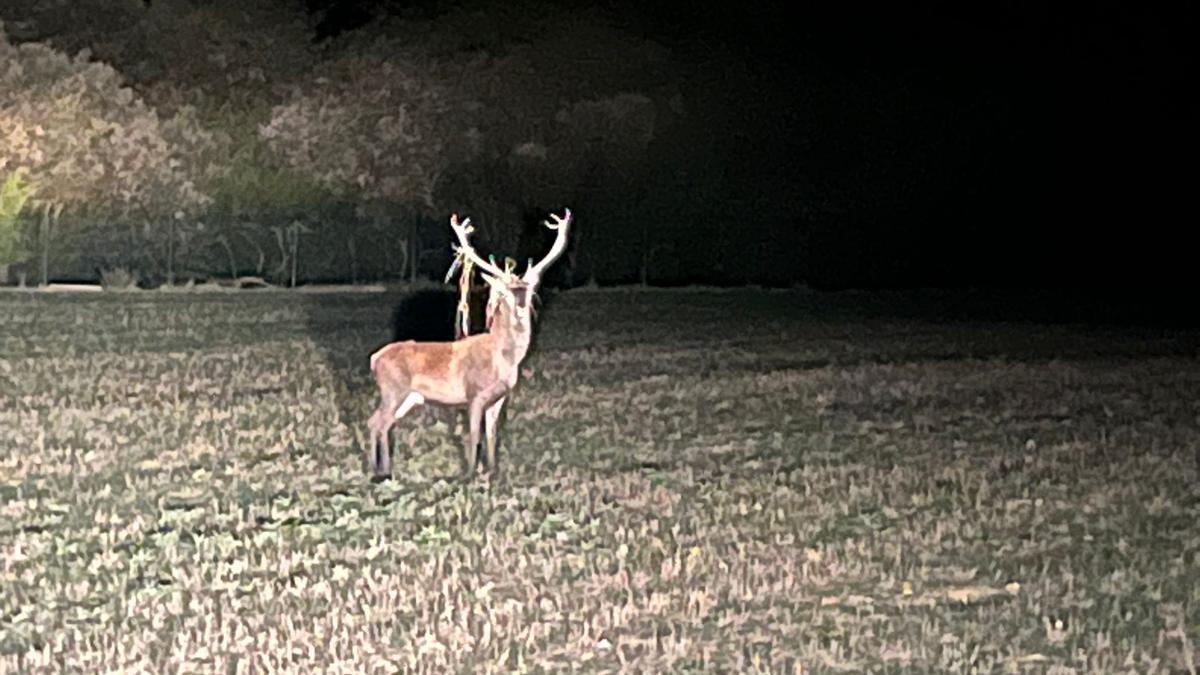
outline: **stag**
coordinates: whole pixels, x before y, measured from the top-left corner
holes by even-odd
[[[380,403],[369,419],[370,443],[367,460],[376,479],[387,479],[391,473],[390,431],[397,422],[417,406],[428,403],[467,409],[469,427],[463,457],[463,479],[470,480],[474,475],[481,424],[485,434],[485,462],[494,479],[501,477],[495,454],[497,424],[506,399],[518,382],[519,368],[529,348],[533,321],[532,301],[545,271],[566,249],[571,213],[568,208],[562,218],[551,213],[552,222],[543,223],[557,234],[547,255],[519,275],[502,269],[478,255],[468,239],[473,229],[468,218],[460,223],[454,214],[449,223],[459,242],[454,251],[470,259],[491,287],[487,332],[450,342],[393,342],[371,354],[370,365],[380,392]]]

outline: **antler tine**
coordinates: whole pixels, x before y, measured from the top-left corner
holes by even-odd
[[[494,265],[480,257],[469,242],[469,236],[474,228],[470,226],[470,218],[465,219],[460,225],[456,214],[452,213],[450,217],[450,225],[460,242],[459,246],[453,247],[456,252],[469,258],[479,268],[498,278],[505,278],[504,272]]]
[[[549,253],[536,264],[529,267],[523,276],[526,282],[535,286],[540,282],[540,278],[545,269],[557,259],[565,251],[567,243],[567,234],[572,217],[570,209],[566,208],[563,217],[551,213],[550,217],[556,222],[544,221],[544,225],[548,228],[556,231],[556,239]]]

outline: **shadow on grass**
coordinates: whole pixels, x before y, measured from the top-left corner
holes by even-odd
[[[1189,317],[1165,311],[1162,304],[1127,294],[1074,294],[1066,292],[915,290],[911,291],[773,292],[740,289],[721,292],[690,291],[617,291],[545,294],[539,307],[533,353],[544,331],[557,352],[667,344],[677,348],[767,350],[762,356],[733,362],[714,351],[701,371],[807,369],[870,363],[896,363],[1003,357],[1020,361],[1080,358],[1173,356],[1193,354],[1200,348],[1200,332],[1190,327]],[[385,293],[337,293],[302,295],[307,333],[336,379],[334,388],[339,421],[361,435],[378,396],[367,364],[370,353],[394,340],[440,341],[453,339],[455,289],[450,285],[400,289]],[[796,340],[811,347],[827,343],[832,352],[799,349],[791,356],[773,343]],[[482,331],[482,294],[472,300],[472,334]],[[854,337],[886,348],[857,349]],[[842,335],[840,326],[853,327],[853,336]],[[456,427],[453,415],[443,418]]]
[[[306,332],[322,361],[334,377],[333,388],[338,420],[358,434],[364,429],[376,396],[369,368],[369,356],[374,350],[391,341],[391,313],[400,296],[394,292],[381,293],[335,293],[298,296],[298,302],[303,304]]]

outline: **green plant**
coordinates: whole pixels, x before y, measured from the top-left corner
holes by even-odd
[[[0,266],[5,266],[21,259],[27,253],[23,245],[19,217],[23,208],[33,191],[32,185],[25,180],[22,169],[8,173],[0,187]]]

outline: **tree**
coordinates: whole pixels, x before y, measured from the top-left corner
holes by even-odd
[[[625,261],[634,261],[644,281],[656,241],[650,241],[654,218],[639,215],[645,201],[648,169],[647,149],[655,136],[657,117],[654,102],[643,94],[624,93],[609,97],[577,101],[561,109],[554,118],[564,129],[558,152],[576,157],[578,168],[575,173],[588,176],[587,185],[603,203],[606,226],[592,228],[592,245],[597,261],[593,263],[593,275],[598,262],[610,274],[619,275]]]
[[[521,222],[524,217],[539,220],[548,211],[570,205],[578,215],[570,248],[557,272],[575,280],[612,275],[624,266],[634,270],[640,262],[643,236],[656,234],[636,215],[642,206],[650,140],[656,138],[673,91],[670,87],[676,68],[664,47],[609,27],[601,15],[582,20],[577,13],[558,15],[551,12],[539,20],[537,39],[505,44],[506,40],[483,40],[483,45],[448,61],[460,94],[467,101],[460,126],[468,130],[471,150],[448,171],[437,197],[480,217],[480,236],[488,239],[493,248],[528,253],[541,247],[542,230]],[[439,43],[455,44],[455,34],[439,36]],[[617,63],[611,53],[623,54]]]
[[[392,58],[381,56],[370,46],[345,53],[318,70],[310,81],[296,87],[287,102],[273,108],[269,121],[260,127],[260,135],[290,169],[322,186],[337,197],[365,203],[378,202],[398,211],[408,211],[414,219],[433,210],[435,186],[452,159],[446,150],[451,132],[446,128],[452,100],[448,86],[438,80],[436,65],[412,53]],[[420,261],[419,233],[409,230],[406,257],[411,267]]]
[[[235,277],[244,263],[237,260],[235,249],[251,248],[256,256],[252,263],[256,275],[263,275],[269,272],[281,283],[293,279],[298,270],[299,236],[309,228],[302,223],[319,221],[336,200],[330,191],[312,177],[288,166],[258,134],[259,116],[254,113],[254,108],[226,104],[216,111],[209,111],[212,124],[228,130],[228,140],[219,146],[220,163],[228,168],[228,172],[207,183],[214,200],[205,215],[205,228],[198,233],[195,249],[213,251],[228,260],[229,274]],[[269,251],[277,253],[267,270]],[[268,107],[260,119],[267,119]]]
[[[141,255],[141,243],[154,217],[200,211],[209,200],[197,187],[188,162],[210,139],[184,109],[165,122],[122,82],[120,75],[108,65],[90,62],[86,50],[72,59],[42,44],[11,45],[0,31],[0,62],[7,65],[0,73],[0,89],[6,93],[0,101],[0,154],[11,168],[25,171],[32,189],[30,203],[41,215],[38,241],[41,252],[41,283],[48,282],[51,242],[64,250],[69,240],[86,241],[92,250],[101,250],[133,260]],[[67,230],[60,229],[60,215],[65,211],[73,217]]]

